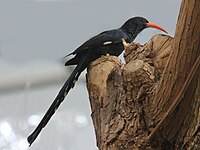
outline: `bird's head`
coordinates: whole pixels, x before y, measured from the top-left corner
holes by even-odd
[[[127,33],[132,35],[135,38],[140,32],[146,28],[155,28],[164,32],[167,33],[164,29],[157,25],[148,21],[148,20],[142,17],[136,17],[132,18],[126,21],[121,28],[127,32]]]

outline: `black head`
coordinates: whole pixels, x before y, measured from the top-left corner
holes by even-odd
[[[132,18],[128,20],[122,25],[121,29],[125,31],[127,33],[133,37],[131,38],[135,38],[140,32],[146,28],[150,27],[155,28],[167,33],[166,31],[159,26],[155,24],[151,23],[146,19],[142,17],[135,17],[133,18]]]

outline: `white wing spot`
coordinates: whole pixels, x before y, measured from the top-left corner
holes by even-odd
[[[103,45],[107,45],[112,44],[112,41],[107,41],[103,43]]]

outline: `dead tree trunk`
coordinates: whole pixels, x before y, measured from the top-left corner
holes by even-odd
[[[179,149],[200,149],[200,59],[200,0],[183,0],[181,7],[175,35],[174,39],[165,35],[155,35],[147,44],[143,45],[132,43],[125,46],[125,58],[126,64],[124,64],[116,57],[104,57],[99,59],[92,63],[88,69],[87,80],[87,84],[92,111],[92,117],[95,129],[97,141],[97,145],[100,150],[120,150],[143,149],[164,149],[168,150]]]

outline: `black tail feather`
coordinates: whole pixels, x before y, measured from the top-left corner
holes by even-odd
[[[78,61],[76,57],[73,58],[69,60],[65,63],[65,66],[73,65],[77,65]]]
[[[67,55],[63,57],[65,58],[71,55],[74,55],[74,52],[70,53]]]
[[[66,95],[67,95],[71,88],[73,88],[76,80],[78,80],[78,78],[83,70],[85,69],[82,62],[82,64],[77,65],[77,66],[67,80],[59,92],[57,96],[49,108],[39,124],[36,128],[32,133],[32,134],[28,136],[27,141],[28,141],[30,145],[29,146],[33,143],[41,131],[46,125],[59,106],[63,101]]]

